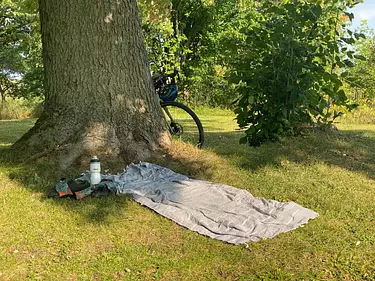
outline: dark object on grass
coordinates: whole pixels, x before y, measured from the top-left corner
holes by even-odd
[[[109,195],[110,194],[110,190],[105,186],[100,186],[95,190],[93,191],[92,195],[96,197],[104,197]]]
[[[68,183],[67,183],[70,188],[72,192],[77,193],[75,192],[81,191],[89,187],[90,187],[90,182],[86,181],[77,180],[69,180]]]
[[[113,183],[107,180],[102,180],[98,185],[91,186],[89,181],[83,180],[69,180],[68,183],[64,177],[55,185],[55,187],[49,191],[48,196],[50,198],[54,198],[73,197],[77,199],[81,199],[88,196],[92,194],[96,197],[102,197],[110,195],[110,187],[112,187]]]

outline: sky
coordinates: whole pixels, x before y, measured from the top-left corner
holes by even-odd
[[[360,21],[363,20],[367,20],[369,27],[375,30],[375,0],[364,0],[364,3],[359,4],[354,7],[350,12],[354,13],[355,19],[354,17],[352,29],[356,28],[360,25]]]

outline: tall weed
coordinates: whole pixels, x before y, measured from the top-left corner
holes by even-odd
[[[0,120],[23,119],[28,118],[36,118],[40,115],[42,108],[42,99],[35,99],[29,100],[21,98],[22,99],[9,99],[5,102],[0,103]]]
[[[341,111],[345,114],[336,120],[340,122],[351,124],[365,124],[374,123],[375,121],[375,101],[362,101],[358,102],[359,106],[354,110],[350,111],[344,108],[340,108]]]

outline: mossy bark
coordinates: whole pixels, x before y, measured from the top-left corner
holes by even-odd
[[[46,93],[45,110],[35,126],[12,147],[30,152],[34,155],[57,152],[61,166],[68,167],[79,158],[95,154],[104,157],[121,157],[127,162],[143,160],[170,142],[169,136],[165,129],[163,117],[158,98],[153,89],[137,9],[136,0],[98,0],[94,1],[84,0],[39,0],[41,20]]]

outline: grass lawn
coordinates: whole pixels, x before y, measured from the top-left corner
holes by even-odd
[[[34,120],[12,121],[0,121],[0,280],[375,280],[375,125],[352,125],[338,124],[339,132],[313,132],[301,137],[288,139],[254,148],[237,144],[241,133],[237,131],[232,113],[224,110],[196,110],[206,130],[206,145],[203,151],[176,143],[171,149],[170,154],[156,162],[192,177],[227,184],[247,190],[256,196],[283,201],[294,201],[319,213],[319,217],[303,227],[267,240],[245,246],[235,246],[211,239],[188,230],[125,197],[89,198],[80,201],[47,199],[46,193],[61,176],[73,177],[84,171],[69,171],[64,174],[52,164],[42,160],[26,164],[17,164],[12,158],[11,144],[33,125]],[[119,172],[125,167],[119,166],[115,172]]]

